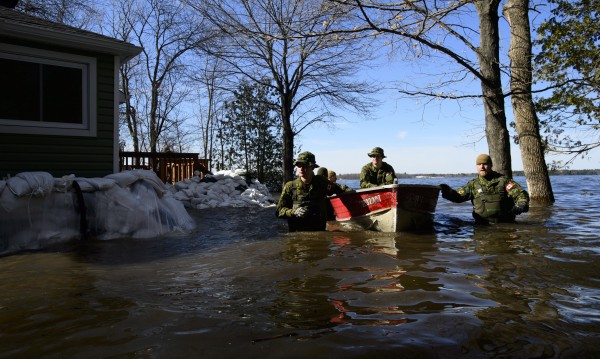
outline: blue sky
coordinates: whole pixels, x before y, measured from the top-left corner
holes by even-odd
[[[489,153],[484,131],[484,113],[481,105],[473,106],[469,104],[467,109],[457,110],[453,104],[439,107],[432,105],[425,107],[414,100],[408,99],[399,100],[389,94],[386,103],[377,110],[375,119],[364,121],[350,118],[350,121],[337,123],[336,128],[314,127],[305,130],[296,139],[302,150],[314,152],[318,165],[324,166],[339,173],[358,173],[363,165],[370,161],[367,154],[373,147],[378,146],[383,148],[387,157],[385,160],[399,173],[417,174],[422,173],[475,173],[475,157],[481,153]],[[589,159],[577,159],[570,169],[600,169],[600,155],[596,149]],[[514,170],[523,170],[520,151],[517,145],[511,144],[511,152]],[[507,100],[508,121],[512,121],[512,108]],[[562,159],[555,156],[546,156],[547,163]],[[571,157],[562,157],[563,161]]]
[[[397,172],[410,174],[423,173],[475,173],[474,161],[477,155],[488,152],[484,129],[484,112],[480,101],[464,103],[460,108],[452,102],[430,104],[426,105],[414,99],[400,99],[397,93],[382,94],[383,103],[374,114],[374,118],[366,121],[348,116],[348,122],[338,122],[334,129],[321,126],[315,126],[304,130],[295,140],[304,150],[314,152],[318,164],[341,173],[358,173],[363,165],[369,162],[367,154],[373,147],[378,146],[384,149],[387,157],[385,161],[392,165]],[[596,149],[589,158],[580,158],[570,165],[569,169],[600,169],[600,154]],[[520,151],[517,145],[512,144],[511,152],[514,170],[523,170]],[[512,109],[508,100],[506,100],[507,122],[512,121]],[[549,156],[545,159],[549,165],[553,160],[565,160],[571,157]]]
[[[475,157],[481,153],[489,153],[485,136],[484,112],[480,99],[466,100],[459,104],[448,100],[428,103],[415,98],[402,98],[397,90],[389,90],[377,96],[381,103],[374,112],[372,118],[365,120],[352,114],[345,114],[347,121],[337,121],[333,129],[327,126],[312,126],[303,130],[295,139],[296,146],[300,146],[302,151],[310,151],[315,154],[318,164],[341,173],[358,173],[363,165],[369,162],[367,154],[375,145],[384,148],[387,156],[385,160],[399,173],[417,174],[422,173],[475,173]],[[433,83],[440,80],[439,72],[451,74],[457,65],[453,61],[444,63],[444,57],[437,53],[437,59],[433,60],[425,56],[413,61],[387,61],[405,56],[411,58],[413,54],[405,51],[400,42],[395,49],[399,52],[391,55],[386,48],[381,49],[377,59],[379,65],[363,70],[358,75],[376,87],[391,86],[390,81],[404,80],[413,83]],[[590,153],[590,158],[579,158],[568,167],[571,169],[600,169],[600,149]],[[506,20],[502,18],[500,23],[501,55],[506,58],[509,32]],[[460,86],[456,94],[481,94],[481,88],[477,80]],[[512,144],[512,168],[516,171],[523,169],[520,151],[517,145]],[[451,38],[443,36],[444,45],[455,47],[454,51],[470,56],[464,46],[453,42]],[[472,11],[457,23],[470,24],[473,29],[477,27],[476,11]],[[510,98],[506,98],[505,103],[508,125],[513,119]],[[559,157],[550,155],[545,159],[549,165],[554,161],[569,161],[571,156]],[[534,22],[540,22],[544,16],[536,15]],[[508,90],[508,81],[504,77],[504,89]],[[534,14],[547,9],[539,6]],[[508,59],[502,58],[502,63],[508,63]]]
[[[449,101],[425,103],[415,98],[401,98],[397,91],[389,91],[378,96],[381,104],[374,113],[373,118],[366,121],[355,117],[351,114],[346,116],[348,122],[337,122],[334,130],[323,126],[315,126],[305,129],[296,138],[296,145],[300,145],[303,151],[310,151],[314,153],[318,164],[341,174],[348,173],[358,173],[363,165],[369,162],[367,154],[373,147],[378,146],[384,149],[387,157],[384,161],[388,162],[399,173],[417,174],[422,173],[475,173],[475,157],[481,153],[489,153],[485,136],[484,111],[480,100],[467,100],[459,104]],[[452,70],[443,67],[453,65],[430,62],[426,57],[413,62],[392,62],[361,72],[361,76],[375,83],[399,79],[415,82],[436,81],[437,77],[422,75],[436,73]],[[572,169],[600,169],[600,150],[589,152],[589,158],[578,158],[568,167]],[[511,144],[513,170],[523,170],[519,145]],[[462,84],[458,91],[468,90],[469,94],[481,94],[480,85],[476,80],[469,84]],[[548,155],[545,160],[549,166],[552,161],[566,162],[572,156],[563,156]],[[505,109],[507,113],[507,125],[514,119],[509,97],[505,101]],[[503,87],[508,88],[508,79],[504,79]],[[510,129],[512,136],[515,132]]]

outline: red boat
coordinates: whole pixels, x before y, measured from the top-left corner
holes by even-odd
[[[430,228],[433,224],[433,219],[439,195],[440,187],[432,185],[406,184],[392,184],[372,188],[360,189],[351,193],[347,192],[329,197],[336,219],[333,223],[329,223],[329,230],[353,231],[360,230],[373,230],[383,232],[394,232]]]

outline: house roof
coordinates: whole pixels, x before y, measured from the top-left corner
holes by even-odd
[[[39,18],[8,8],[0,6],[0,35],[26,40],[57,45],[109,54],[119,56],[122,62],[125,62],[139,54],[143,48],[131,44],[121,40],[62,24],[53,22]]]

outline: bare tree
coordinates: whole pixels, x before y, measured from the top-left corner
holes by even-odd
[[[183,57],[191,50],[199,46],[206,36],[204,31],[202,21],[180,3],[164,0],[145,0],[137,1],[133,0],[135,5],[132,9],[132,14],[129,18],[130,26],[137,41],[143,48],[141,56],[145,74],[147,87],[147,94],[146,111],[150,151],[156,152],[162,131],[168,126],[168,121],[173,120],[170,112],[183,102],[189,91],[184,80],[185,64]],[[141,110],[138,105],[138,115]]]
[[[224,72],[221,66],[221,62],[218,58],[212,57],[204,57],[203,61],[197,66],[190,70],[190,76],[193,82],[201,85],[195,102],[199,105],[198,122],[200,133],[201,148],[202,150],[201,157],[212,160],[214,157],[214,150],[217,127],[221,116],[222,118],[222,106],[224,102],[223,95],[227,90],[223,89],[222,85]]]
[[[16,5],[15,9],[47,20],[83,29],[89,30],[97,26],[101,21],[101,17],[102,13],[99,8],[102,5],[97,2],[93,3],[85,0],[20,0]]]
[[[126,130],[132,142],[133,151],[139,152],[141,147],[140,140],[142,136],[141,120],[134,105],[136,103],[135,98],[136,85],[134,81],[140,78],[140,58],[136,57],[126,63],[121,65],[119,72],[120,89],[123,96],[123,102],[121,103],[120,126],[121,130]],[[105,16],[105,22],[100,27],[102,32],[115,38],[128,42],[132,42],[133,28],[129,25],[133,22],[130,18],[132,14],[133,1],[114,1],[109,9],[113,10]],[[123,138],[124,133],[120,133],[121,143],[125,143]]]
[[[439,74],[432,75],[437,81],[426,87],[408,83],[399,91],[404,95],[425,97],[431,99],[464,99],[482,98],[485,113],[486,137],[490,153],[496,170],[508,176],[512,176],[510,149],[510,138],[506,121],[499,54],[499,30],[498,25],[500,0],[463,0],[444,2],[432,0],[381,1],[374,0],[329,0],[335,3],[353,8],[357,21],[350,27],[338,26],[336,30],[341,33],[354,33],[375,32],[377,36],[392,35],[391,43],[396,40],[401,42],[403,50],[420,58],[427,57],[438,61],[447,60]],[[480,83],[481,93],[473,94],[462,92],[442,92],[453,84],[464,81],[469,78],[474,78]],[[478,28],[473,26],[472,15],[476,12],[478,19]]]
[[[220,59],[231,73],[254,83],[274,89],[278,97],[278,109],[283,130],[283,163],[284,181],[292,180],[293,176],[294,137],[305,128],[317,123],[324,123],[338,116],[334,109],[348,109],[362,115],[368,114],[372,104],[368,96],[378,90],[371,85],[357,80],[357,72],[361,59],[368,58],[368,52],[356,42],[342,40],[339,35],[324,35],[338,18],[337,7],[328,5],[326,1],[302,0],[207,0],[201,4],[189,3],[206,16],[221,35],[219,43],[206,49],[210,54]]]
[[[529,21],[529,0],[509,0],[502,10],[510,25],[511,35],[509,54],[511,62],[511,99],[514,115],[515,124],[528,187],[532,200],[544,202],[554,202],[554,197],[546,163],[544,157],[544,144],[540,134],[539,121],[536,113],[532,95],[532,46]]]
[[[131,81],[136,64],[134,63],[129,63],[121,66],[119,71],[120,73],[120,86],[124,99],[123,105],[124,109],[121,122],[126,126],[130,138],[132,139],[133,151],[138,152],[140,151],[141,124],[136,109],[133,105],[131,86]]]
[[[183,129],[188,128],[185,124],[188,119],[189,115],[182,110],[185,102],[188,96],[188,88],[191,88],[186,83],[184,74],[176,73],[172,73],[165,77],[159,92],[160,100],[157,108],[155,133],[158,137],[156,140],[157,146],[160,145],[159,149],[164,148],[169,148],[170,150],[187,151],[191,142],[191,134]],[[148,130],[152,128],[152,115],[146,116]],[[152,129],[149,133],[149,139],[153,138]]]
[[[412,41],[421,52],[431,58],[442,57],[452,61],[463,70],[453,74],[448,82],[440,81],[424,90],[411,91],[401,90],[404,94],[426,96],[430,98],[447,98],[460,99],[481,96],[484,105],[487,143],[496,169],[507,176],[512,176],[509,135],[506,122],[503,91],[501,77],[499,30],[499,13],[500,0],[467,0],[448,2],[441,2],[433,0],[417,0],[393,2],[364,0],[330,0],[355,8],[355,12],[366,25],[358,26],[347,32],[376,30],[378,34],[391,34],[405,41]],[[529,185],[535,199],[546,202],[554,201],[539,133],[539,123],[532,107],[526,117],[522,107],[531,105],[531,42],[529,37],[516,39],[513,35],[512,49],[513,55],[511,86],[517,97],[513,102],[518,123],[517,128]],[[481,83],[481,95],[458,93],[440,93],[440,84],[447,86],[464,80],[470,74]],[[530,33],[527,14],[528,9],[527,4],[519,14],[521,21],[515,21],[513,34],[519,36]],[[478,19],[478,29],[469,26],[469,18],[473,11],[471,5],[475,7]],[[519,47],[528,46],[529,52],[517,54]]]

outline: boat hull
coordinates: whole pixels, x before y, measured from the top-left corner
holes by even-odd
[[[334,230],[350,231],[363,230],[373,230],[383,232],[393,232],[413,230],[420,230],[432,227],[440,189],[439,186],[412,184],[394,184],[358,190],[352,193],[345,193],[329,197],[335,216],[335,221],[330,227]]]

